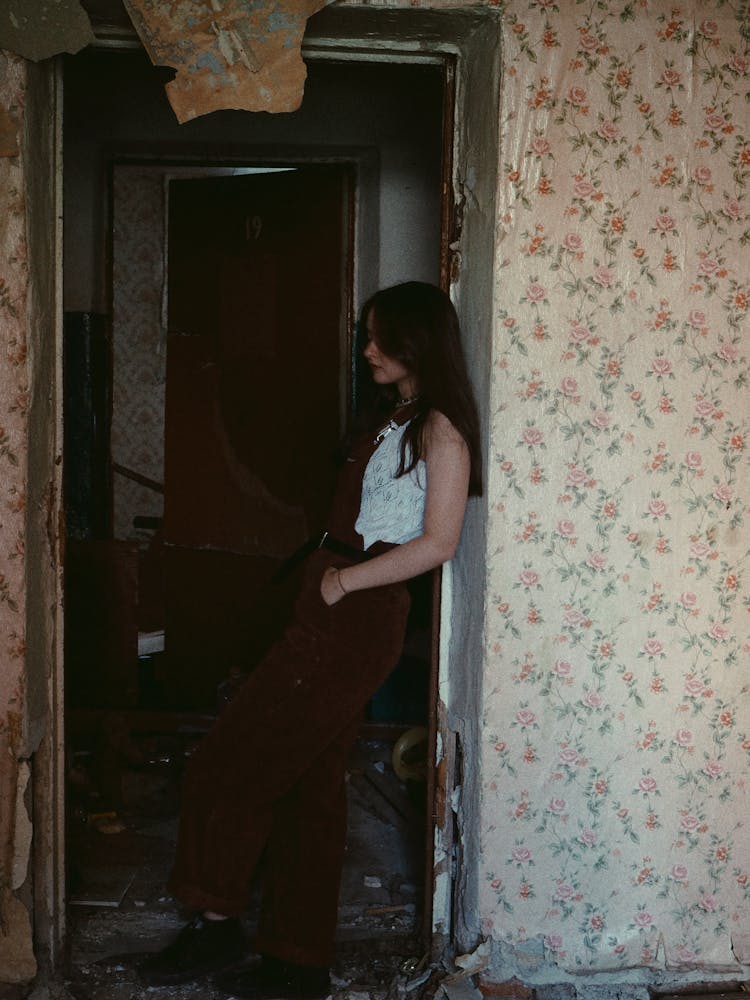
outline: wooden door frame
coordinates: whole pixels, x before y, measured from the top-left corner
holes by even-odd
[[[361,7],[346,2],[324,10],[310,22],[303,52],[320,57],[392,62],[440,61],[446,68],[446,105],[444,119],[441,248],[441,284],[451,294],[461,323],[468,366],[475,388],[485,438],[488,433],[492,318],[496,239],[495,228],[499,153],[500,49],[500,13],[495,9],[458,3],[456,7],[428,10]],[[425,933],[433,961],[454,950],[470,950],[480,939],[478,900],[482,670],[484,655],[484,606],[487,587],[486,548],[487,501],[484,497],[470,502],[459,552],[434,580],[429,752],[431,760],[428,800],[430,811],[427,836]],[[472,607],[483,626],[471,628]]]
[[[65,760],[63,690],[63,590],[64,534],[62,446],[63,414],[62,330],[63,326],[62,281],[62,77],[60,61],[47,60],[27,67],[26,133],[24,139],[26,224],[29,241],[28,269],[34,288],[27,314],[33,396],[43,401],[29,407],[28,462],[29,473],[25,531],[27,564],[34,568],[26,573],[26,636],[34,638],[26,644],[26,715],[32,754],[30,792],[26,799],[33,825],[30,862],[34,951],[40,978],[47,979],[60,970],[65,949]],[[29,177],[29,164],[36,164]]]
[[[308,57],[393,62],[455,60],[455,107],[445,145],[453,152],[450,176],[444,176],[444,272],[465,333],[467,360],[476,388],[483,428],[487,428],[491,347],[489,338],[493,298],[500,83],[499,11],[456,1],[456,7],[425,10],[410,8],[359,7],[346,1],[314,18],[303,50]],[[453,947],[466,950],[478,941],[478,871],[479,763],[483,629],[469,629],[464,610],[474,605],[483,620],[487,575],[475,569],[485,561],[486,500],[471,502],[460,550],[437,584],[441,597],[439,625],[433,640],[438,667],[433,695],[433,758],[437,776],[432,791],[431,911],[428,931],[434,957]],[[35,946],[44,975],[63,970],[65,933],[65,818],[62,617],[62,541],[59,537],[49,563],[39,570],[41,589],[56,596],[57,625],[51,646],[45,731],[34,760],[35,844],[33,867]],[[35,373],[52,358],[55,375],[54,396],[58,401],[54,424],[43,440],[30,442],[31,456],[52,484],[61,484],[62,378],[60,362],[62,339],[62,229],[61,225],[62,147],[62,79],[59,64],[53,81],[39,103],[54,124],[54,138],[48,149],[54,193],[48,228],[53,244],[54,295],[44,356],[34,357]],[[456,784],[456,760],[466,758],[459,789]]]

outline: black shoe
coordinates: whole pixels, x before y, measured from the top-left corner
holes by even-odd
[[[213,984],[228,995],[243,1000],[325,1000],[331,993],[329,970],[323,967],[303,965],[287,962],[265,955],[259,963],[231,970],[215,978]]]
[[[197,916],[180,931],[176,939],[164,949],[146,958],[139,968],[139,975],[142,982],[149,986],[172,985],[183,983],[219,972],[242,960],[247,953],[247,944],[240,921],[234,918],[213,921]]]

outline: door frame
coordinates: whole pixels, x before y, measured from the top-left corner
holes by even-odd
[[[367,225],[377,221],[377,205],[369,207],[366,223],[362,219],[357,191],[361,172],[377,170],[376,158],[371,150],[357,149],[342,151],[333,148],[324,154],[317,148],[308,150],[302,146],[281,155],[260,147],[239,155],[215,155],[196,160],[194,152],[181,155],[179,150],[147,156],[116,150],[110,159],[107,195],[110,206],[107,253],[107,296],[114,325],[114,271],[115,251],[113,235],[116,172],[125,168],[151,173],[165,185],[162,223],[163,231],[163,287],[159,321],[164,332],[168,329],[167,299],[169,207],[169,184],[174,180],[235,176],[244,173],[303,168],[307,166],[338,167],[342,173],[343,232],[342,237],[342,290],[339,332],[341,359],[339,406],[340,434],[344,430],[352,392],[351,379],[344,369],[354,341],[353,303],[357,300],[354,286],[357,270],[358,242]],[[148,488],[149,483],[138,479],[136,473],[113,460],[110,493],[116,521],[117,499],[115,475],[133,479]]]
[[[309,58],[395,62],[453,61],[455,97],[444,147],[452,152],[450,174],[443,177],[444,277],[461,321],[469,370],[474,381],[483,429],[489,430],[488,411],[496,237],[495,231],[499,138],[500,50],[500,14],[495,8],[477,7],[455,0],[454,8],[362,7],[347,2],[326,9],[311,20],[302,53]],[[484,627],[471,628],[470,611],[483,623],[486,586],[486,499],[470,502],[459,552],[439,577],[440,615],[433,643],[438,666],[432,707],[432,754],[436,777],[431,792],[431,909],[428,928],[433,958],[453,947],[465,951],[479,940],[478,892],[481,680],[484,646]],[[33,868],[35,947],[42,971],[51,974],[62,969],[66,934],[65,885],[65,811],[62,622],[62,540],[60,532],[49,563],[40,569],[42,588],[53,595],[57,624],[50,650],[46,724],[34,761],[35,845]],[[54,395],[58,402],[53,424],[42,441],[30,440],[30,458],[58,489],[55,516],[60,513],[62,398],[62,249],[61,204],[62,176],[62,76],[59,62],[48,92],[40,96],[40,109],[54,121],[54,139],[41,152],[51,160],[54,196],[48,230],[54,243],[54,294],[41,351],[34,358],[35,376],[52,361],[55,376]],[[27,529],[34,536],[33,510],[30,505]]]
[[[489,431],[492,314],[494,298],[501,78],[500,13],[495,9],[457,2],[455,7],[429,10],[340,6],[326,8],[310,22],[303,53],[324,58],[395,62],[449,60],[452,65],[451,104],[445,116],[441,273],[445,288],[453,299],[461,325],[468,368],[474,384],[485,439]],[[487,588],[487,498],[470,500],[460,547],[453,561],[435,576],[435,619],[433,625],[433,684],[430,709],[431,782],[428,791],[429,809],[426,929],[433,961],[452,949],[468,951],[481,939],[478,903],[482,666],[484,658],[484,610]]]

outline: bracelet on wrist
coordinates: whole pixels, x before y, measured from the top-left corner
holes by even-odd
[[[349,591],[345,588],[341,579],[341,571],[337,568],[337,578],[338,584],[341,590],[344,595],[348,595]]]

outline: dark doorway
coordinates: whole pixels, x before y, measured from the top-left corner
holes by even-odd
[[[324,526],[335,475],[334,454],[341,435],[342,403],[350,399],[350,338],[343,308],[348,299],[350,170],[344,166],[310,166],[230,177],[171,180],[169,188],[167,385],[165,418],[164,503],[166,672],[167,704],[178,707],[213,708],[217,687],[236,665],[247,671],[281,630],[286,605],[270,582],[281,561]]]
[[[311,63],[305,103],[295,116],[261,116],[221,113],[180,128],[171,121],[161,88],[165,74],[148,66],[141,52],[91,52],[66,62],[66,307],[73,328],[85,322],[103,336],[110,361],[103,366],[107,405],[95,425],[107,424],[110,445],[91,491],[108,516],[97,520],[81,510],[72,547],[94,554],[95,576],[84,559],[68,563],[67,591],[79,620],[69,622],[65,664],[69,703],[70,894],[77,962],[96,957],[152,948],[179,924],[178,910],[162,894],[174,830],[180,770],[217,708],[217,696],[235,667],[250,668],[285,612],[267,579],[296,543],[321,526],[335,468],[330,458],[351,406],[354,306],[377,286],[411,278],[439,281],[443,136],[444,66]],[[414,676],[425,678],[430,647],[425,595],[422,618],[389,689],[379,693],[350,770],[352,812],[349,857],[342,898],[342,942],[380,941],[393,955],[422,948],[424,789],[394,776],[390,751],[401,732],[428,717],[426,683],[415,699]],[[124,221],[117,213],[117,178],[128,165],[153,174],[149,198],[130,201],[146,222],[119,258],[117,244]],[[118,626],[93,636],[91,595],[110,611]],[[117,302],[124,272],[143,266],[143,280],[124,304]],[[66,414],[82,401],[75,378],[66,387]],[[188,172],[239,173],[232,177],[187,177]],[[284,167],[284,172],[241,175],[257,167]],[[120,329],[120,314],[131,312],[134,324]]]

